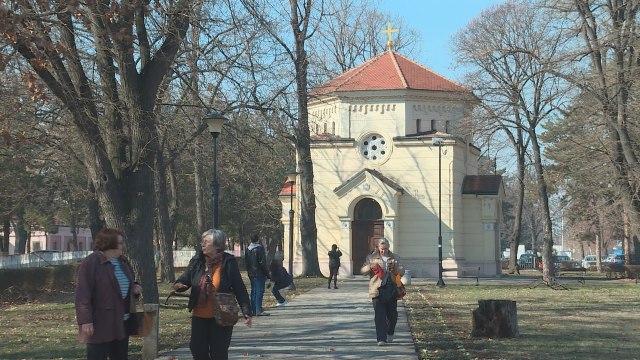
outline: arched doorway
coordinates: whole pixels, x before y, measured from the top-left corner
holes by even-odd
[[[364,262],[367,255],[371,253],[375,248],[375,240],[384,236],[384,222],[382,219],[382,210],[378,202],[370,198],[366,198],[359,201],[354,208],[354,220],[352,223],[352,251],[353,271],[354,275],[360,275],[360,269]]]

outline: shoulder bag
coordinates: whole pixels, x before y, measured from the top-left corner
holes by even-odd
[[[393,274],[393,280],[397,287],[397,291],[398,293],[396,297],[398,300],[403,298],[406,294],[406,289],[403,283],[402,282],[400,274]]]
[[[238,321],[240,316],[239,315],[240,308],[237,303],[234,293],[224,293],[213,290],[214,294],[214,299],[215,313],[214,315],[216,323],[221,326],[234,326]]]
[[[129,319],[125,321],[125,329],[127,334],[132,337],[144,337],[150,334],[153,323],[153,312],[144,312],[144,302],[141,295],[135,302],[134,300],[129,318]],[[136,305],[139,301],[142,305],[141,311],[136,311]]]

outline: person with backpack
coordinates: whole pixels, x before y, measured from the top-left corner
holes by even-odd
[[[328,281],[328,289],[332,288],[331,285],[332,278],[334,283],[334,289],[338,289],[337,286],[337,277],[338,271],[340,267],[340,258],[342,255],[341,251],[338,248],[336,244],[332,244],[332,248],[328,253],[329,259],[329,263],[330,275]]]
[[[377,345],[382,347],[387,343],[392,343],[398,318],[397,305],[397,289],[392,277],[397,274],[404,275],[404,267],[399,262],[399,257],[389,250],[389,241],[385,238],[380,238],[377,242],[376,249],[369,255],[368,255],[362,268],[362,274],[370,276],[369,289],[369,296],[371,297],[375,315],[374,319],[376,331]]]

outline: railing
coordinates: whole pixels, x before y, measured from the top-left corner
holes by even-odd
[[[28,254],[16,255],[0,256],[0,269],[32,268],[37,267],[44,267],[54,265],[60,265],[80,262],[83,258],[92,253],[92,251],[76,251],[74,252],[36,252]]]
[[[16,255],[0,256],[0,269],[32,268],[69,264],[79,262],[93,251],[58,252],[54,251],[43,251],[28,254]],[[195,254],[195,250],[176,250],[174,253],[174,267],[186,267],[191,259]],[[160,261],[156,256],[156,264]]]

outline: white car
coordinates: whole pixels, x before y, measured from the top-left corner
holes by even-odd
[[[588,269],[591,267],[595,267],[597,264],[597,256],[595,255],[587,255],[583,258],[582,263],[582,267]]]

